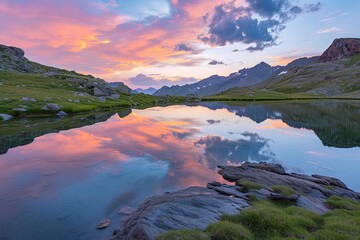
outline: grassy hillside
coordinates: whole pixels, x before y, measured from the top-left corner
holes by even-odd
[[[302,67],[293,68],[283,74],[273,76],[268,80],[255,86],[247,88],[234,88],[217,95],[213,96],[207,99],[227,99],[240,100],[289,99],[334,98],[352,98],[356,99],[360,98],[360,55],[330,63],[317,63]]]
[[[57,112],[41,109],[49,103],[54,103],[61,107],[61,110],[69,114],[80,113],[92,111],[109,110],[113,109],[134,107],[139,108],[145,108],[150,106],[175,103],[184,101],[184,97],[156,97],[144,94],[133,94],[125,93],[114,90],[117,95],[115,98],[107,97],[99,97],[94,95],[91,89],[83,86],[89,83],[98,83],[98,86],[106,84],[103,80],[90,76],[78,74],[71,75],[65,69],[63,74],[56,74],[52,76],[47,76],[43,74],[18,73],[14,72],[0,72],[0,114],[9,114],[14,116],[49,115],[55,115]]]

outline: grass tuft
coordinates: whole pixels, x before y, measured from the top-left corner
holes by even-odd
[[[292,195],[297,194],[297,191],[293,189],[286,186],[279,185],[275,185],[271,187],[271,188],[273,192],[287,196],[291,196]]]
[[[170,231],[162,234],[157,237],[156,240],[210,240],[210,238],[206,233],[201,231],[202,230],[173,230],[175,231]]]
[[[243,187],[239,190],[242,192],[247,192],[252,189],[261,189],[264,187],[260,184],[252,181],[244,180],[238,180],[236,183],[236,185]]]
[[[239,224],[227,221],[220,221],[220,222],[212,224],[210,224],[206,230],[206,232],[210,235],[212,240],[250,240],[254,239],[254,237],[250,230]]]

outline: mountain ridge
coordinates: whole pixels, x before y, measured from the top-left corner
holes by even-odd
[[[240,69],[238,72],[231,73],[229,76],[225,77],[226,76],[213,75],[198,82],[181,86],[177,85],[171,86],[172,87],[165,86],[160,89],[153,94],[156,96],[168,95],[181,96],[185,96],[191,94],[202,96],[208,96],[217,94],[225,91],[235,87],[250,87],[261,83],[265,81],[274,75],[279,74],[290,69],[294,67],[305,66],[315,62],[318,60],[318,56],[306,58],[306,57],[297,59],[293,61],[285,66],[271,66],[263,61],[253,67]]]

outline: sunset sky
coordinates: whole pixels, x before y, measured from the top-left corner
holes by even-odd
[[[15,46],[24,49],[29,59],[44,64],[95,75],[109,81],[125,81],[131,88],[152,86],[157,88],[166,85],[190,83],[214,74],[227,75],[245,67],[250,67],[262,61],[272,65],[285,64],[294,59],[304,56],[312,56],[320,54],[330,45],[334,38],[343,37],[359,37],[360,33],[359,17],[360,1],[353,0],[234,0],[60,0],[0,0],[0,44]]]

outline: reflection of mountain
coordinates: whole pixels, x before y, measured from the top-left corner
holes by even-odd
[[[347,148],[360,146],[360,101],[355,101],[320,100],[320,101],[286,102],[272,102],[257,104],[247,104],[234,106],[223,103],[201,103],[201,105],[212,109],[226,109],[234,113],[239,116],[243,116],[248,117],[254,121],[259,123],[268,119],[280,119],[292,127],[297,128],[304,128],[313,130],[326,147],[327,146],[342,148]]]
[[[33,142],[35,138],[49,133],[53,133],[74,128],[77,128],[105,121],[115,114],[114,112],[108,112],[106,113],[99,113],[84,115],[80,115],[70,116],[63,118],[32,118],[10,121],[2,123],[0,133],[0,154],[4,154],[11,148],[28,144]]]
[[[209,168],[214,170],[219,165],[235,165],[239,164],[243,162],[254,161],[274,161],[274,154],[270,150],[268,144],[268,139],[262,138],[258,134],[248,133],[242,133],[240,137],[244,138],[234,141],[228,139],[224,139],[218,136],[209,136],[202,138],[194,144],[200,146],[204,146],[204,152],[208,162]]]

